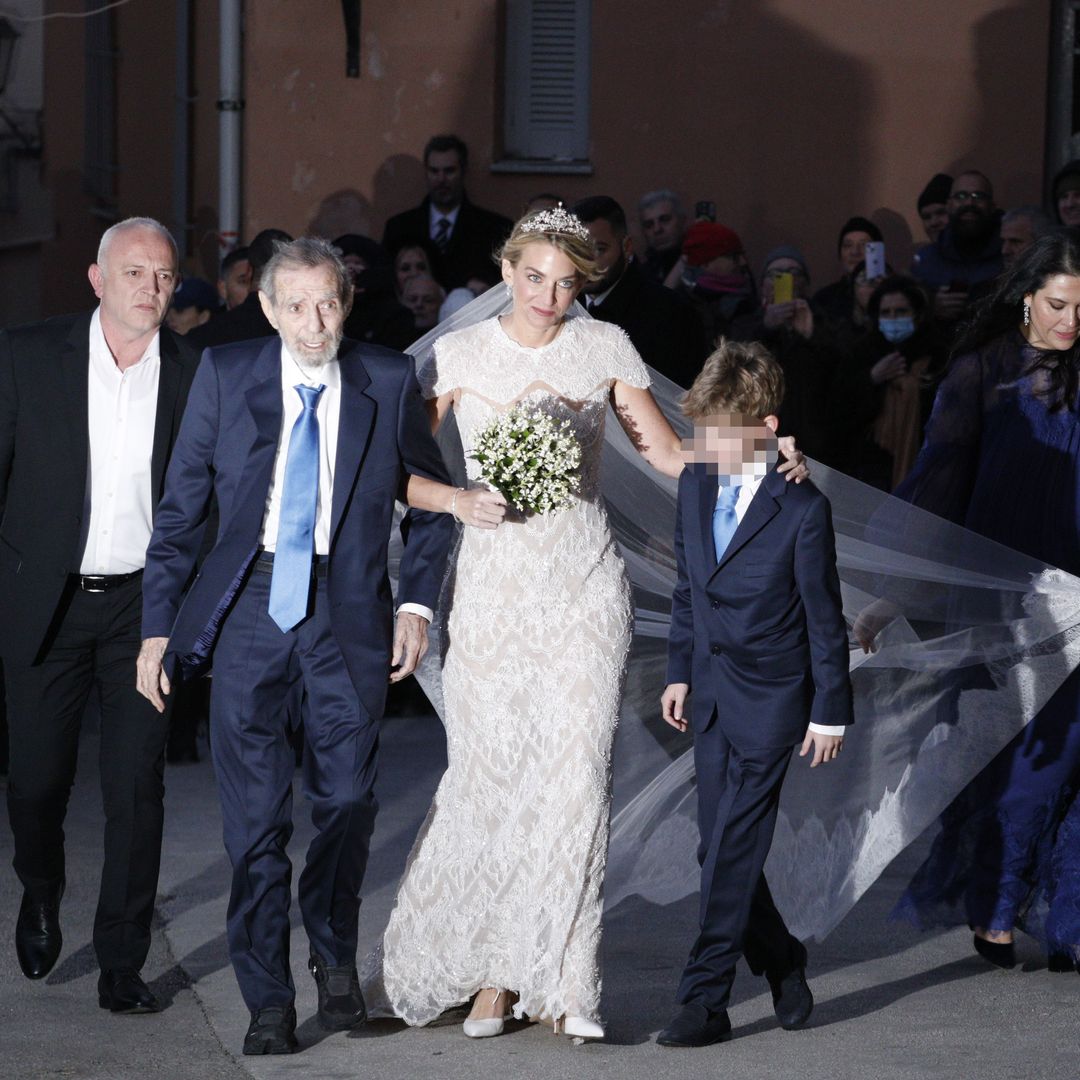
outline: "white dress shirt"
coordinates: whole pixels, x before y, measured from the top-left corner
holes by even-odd
[[[741,523],[768,470],[768,466],[763,463],[755,463],[752,467],[752,471],[740,478],[741,488],[735,507],[735,511],[737,522]],[[810,722],[809,729],[814,732],[825,735],[836,736],[844,736],[846,725],[822,725]],[[718,495],[724,490],[725,484],[718,483]]]
[[[92,315],[89,332],[88,408],[89,444],[87,504],[83,516],[85,535],[79,572],[89,575],[121,575],[142,569],[153,526],[153,499],[151,469],[160,369],[160,336],[156,333],[138,362],[121,372],[105,339],[98,308]]]
[[[336,358],[310,372],[301,367],[283,343],[281,347],[281,383],[283,406],[283,417],[263,522],[261,542],[264,551],[276,552],[282,495],[290,441],[293,428],[303,408],[302,400],[296,389],[297,384],[313,387],[324,386],[316,407],[319,431],[319,487],[314,535],[315,553],[322,556],[329,554],[333,494],[333,482],[340,421],[341,393],[340,365]],[[396,610],[420,615],[430,622],[433,618],[433,610],[423,605],[403,603]]]
[[[445,219],[449,225],[447,236],[448,241],[453,234],[460,209],[460,204],[451,210],[445,212],[437,209],[433,204],[429,204],[429,236],[434,242],[438,233],[438,222]]]

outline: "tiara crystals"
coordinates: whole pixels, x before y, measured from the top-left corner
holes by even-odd
[[[522,223],[520,227],[522,233],[560,233],[572,235],[586,241],[591,241],[591,235],[585,226],[577,216],[561,207],[540,210]]]

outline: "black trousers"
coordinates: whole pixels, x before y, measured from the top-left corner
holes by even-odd
[[[211,749],[222,807],[224,842],[233,868],[227,919],[229,953],[243,998],[250,1010],[293,1003],[295,992],[290,966],[291,862],[286,850],[292,831],[294,752],[290,740],[290,721],[299,711],[303,727],[303,792],[309,802],[315,835],[309,846],[298,889],[299,907],[311,950],[333,967],[353,964],[356,956],[360,894],[377,807],[373,790],[377,766],[378,724],[359,699],[331,625],[325,577],[318,580],[312,591],[311,615],[295,629],[283,633],[267,614],[271,574],[254,571],[243,586],[222,625],[215,651],[211,703]]]
[[[701,878],[700,933],[692,949],[677,994],[679,1003],[699,1003],[715,1014],[727,1006],[738,957],[744,954],[751,971],[779,980],[806,963],[805,947],[790,934],[772,899],[763,871],[774,831],[780,791],[792,752],[791,746],[737,750],[715,721],[707,731],[695,734],[695,759],[698,782]]]
[[[63,826],[76,768],[81,721],[91,692],[97,691],[101,722],[99,769],[105,816],[104,856],[93,940],[101,968],[142,967],[149,949],[151,923],[159,869],[163,815],[163,772],[168,723],[135,689],[135,663],[140,645],[141,579],[137,577],[106,593],[85,593],[70,586],[59,611],[55,634],[41,662],[25,667],[5,661],[10,750],[8,806],[15,847],[14,867],[25,889],[34,894],[65,879]]]

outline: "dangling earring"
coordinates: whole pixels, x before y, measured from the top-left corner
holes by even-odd
[[[508,300],[512,300],[513,294],[512,288],[509,283],[505,284],[506,295]]]
[[[1029,326],[1031,321],[1030,316],[1031,310],[1030,305],[1026,300],[1023,305],[1023,323],[1025,326]]]

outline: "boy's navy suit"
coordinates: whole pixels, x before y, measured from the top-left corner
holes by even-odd
[[[718,477],[699,466],[683,470],[679,485],[675,542],[678,578],[673,598],[667,683],[688,683],[698,785],[701,877],[701,932],[691,952],[677,996],[681,1004],[697,1003],[716,1014],[726,1007],[738,955],[744,952],[751,969],[775,982],[805,965],[805,949],[788,932],[773,903],[763,873],[775,823],[778,798],[794,744],[802,741],[809,723],[833,727],[853,722],[846,628],[842,613],[829,502],[811,483],[789,484],[774,469],[765,476],[718,562],[711,527],[719,489]]]

